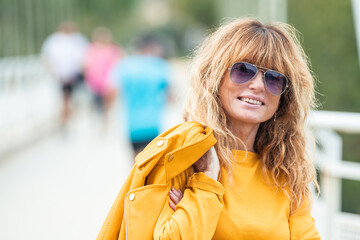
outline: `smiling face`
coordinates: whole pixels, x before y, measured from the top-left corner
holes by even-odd
[[[250,126],[258,126],[272,117],[278,108],[281,96],[272,95],[265,87],[263,79],[263,72],[259,71],[257,75],[250,81],[239,85],[231,81],[229,71],[227,71],[224,76],[220,88],[220,100],[225,111],[229,119],[230,123],[233,127]]]

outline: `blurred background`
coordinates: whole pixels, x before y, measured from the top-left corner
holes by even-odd
[[[247,16],[259,17],[264,21],[274,20],[286,22],[293,25],[301,32],[300,37],[302,44],[311,61],[312,68],[317,81],[317,96],[321,107],[309,117],[309,125],[317,140],[317,149],[313,151],[322,192],[314,204],[313,213],[323,239],[360,239],[360,74],[359,69],[360,43],[360,0],[300,0],[179,0],[0,0],[0,227],[0,239],[95,239],[108,211],[133,163],[133,156],[151,136],[181,122],[181,117],[187,90],[192,52],[205,36],[228,18]],[[143,72],[144,78],[152,80],[151,86],[142,82],[136,87],[145,89],[153,94],[140,94],[133,91],[134,87],[119,79],[136,77],[133,74],[137,64],[163,70],[155,73]],[[157,112],[154,122],[146,114],[141,121],[135,121],[144,107],[151,113]],[[137,132],[138,125],[149,127],[148,136],[140,136]]]

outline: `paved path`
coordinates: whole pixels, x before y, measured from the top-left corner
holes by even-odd
[[[11,157],[0,162],[0,239],[94,239],[108,210],[131,166],[131,152],[126,142],[116,133],[110,134],[101,133],[99,128],[93,128],[91,121],[87,121],[84,115],[76,119],[66,134],[62,133],[55,134],[49,138],[30,147]]]
[[[133,162],[130,146],[125,137],[124,131],[116,126],[116,114],[112,114],[108,128],[106,132],[102,132],[102,124],[87,111],[79,112],[66,133],[58,133],[0,162],[0,239],[8,240],[27,239],[54,239],[81,240],[95,239],[108,211],[129,171]],[[179,116],[168,111],[167,118],[168,124],[172,125],[171,120]]]
[[[67,131],[54,133],[42,140],[18,149],[16,153],[5,157],[0,157],[0,240],[18,240],[22,239],[33,240],[63,239],[70,240],[84,240],[95,239],[103,222],[133,163],[132,151],[126,138],[123,124],[118,124],[121,120],[114,110],[110,115],[107,131],[103,131],[101,122],[86,104],[80,105]],[[181,122],[181,114],[187,81],[186,74],[188,70],[185,64],[180,61],[179,66],[175,64],[172,82],[173,102],[167,109],[164,119],[163,130]],[[20,139],[40,132],[31,127],[32,131],[28,132],[20,131],[15,139]],[[26,111],[29,106],[22,105],[18,106],[13,104],[12,111]],[[29,123],[29,117],[23,117],[21,123],[16,125],[17,129]],[[39,109],[43,112],[52,111],[53,107],[40,105]],[[35,104],[32,97],[28,98],[29,104]],[[41,95],[42,101],[47,102],[45,95]],[[9,139],[3,134],[1,139]],[[7,140],[7,144],[11,144],[11,141]],[[5,103],[10,103],[7,98]]]

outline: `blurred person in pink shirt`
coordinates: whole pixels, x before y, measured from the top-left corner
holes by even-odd
[[[84,72],[86,84],[93,94],[96,108],[101,112],[104,118],[104,122],[106,125],[107,117],[107,112],[113,101],[115,93],[111,86],[108,76],[114,64],[122,58],[123,52],[122,47],[114,43],[112,33],[107,27],[96,27],[92,33],[92,42],[86,50],[84,62]]]

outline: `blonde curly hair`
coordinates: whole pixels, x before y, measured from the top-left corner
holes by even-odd
[[[264,24],[253,18],[236,19],[224,24],[213,33],[208,36],[195,52],[195,56],[192,64],[191,87],[184,112],[184,119],[197,121],[213,129],[218,142],[215,146],[222,166],[231,174],[232,164],[234,159],[231,149],[238,148],[239,139],[231,132],[228,119],[219,98],[219,90],[224,74],[229,74],[227,70],[237,61],[246,61],[260,66],[278,71],[286,75],[289,80],[288,88],[281,96],[279,107],[276,113],[276,118],[274,122],[274,116],[266,122],[261,123],[256,136],[254,149],[260,157],[263,174],[270,176],[276,186],[283,190],[291,200],[291,213],[295,212],[305,200],[311,200],[311,194],[308,184],[313,180],[317,186],[314,168],[307,153],[305,125],[308,112],[315,107],[314,86],[314,79],[311,73],[308,59],[298,39],[295,28],[285,23],[275,22]]]

